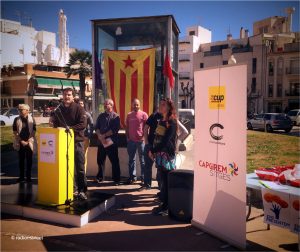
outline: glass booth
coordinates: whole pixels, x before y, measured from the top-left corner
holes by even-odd
[[[130,18],[100,19],[91,21],[92,29],[93,60],[97,56],[100,63],[101,81],[101,85],[95,85],[95,61],[93,61],[93,102],[92,104],[94,121],[100,113],[104,111],[103,106],[104,99],[108,97],[107,83],[105,79],[103,57],[103,49],[114,50],[134,50],[150,48],[155,48],[154,86],[154,96],[153,107],[157,107],[161,97],[171,97],[177,106],[178,100],[178,41],[179,29],[173,16],[171,15],[163,16],[138,17]],[[170,89],[167,79],[163,74],[163,69],[166,51],[167,50],[169,54],[174,80],[174,88]]]

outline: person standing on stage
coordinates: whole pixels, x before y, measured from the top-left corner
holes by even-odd
[[[98,147],[97,157],[98,171],[96,178],[98,183],[102,182],[104,178],[103,173],[105,167],[105,163],[106,157],[107,155],[112,165],[112,178],[115,184],[115,185],[119,185],[120,181],[120,167],[118,153],[118,132],[120,128],[120,118],[118,114],[113,111],[114,102],[110,99],[106,99],[104,103],[105,112],[100,114],[97,119],[95,129],[100,143]]]
[[[53,120],[52,122],[54,127],[63,127],[67,129],[73,129],[75,135],[70,137],[74,137],[75,145],[74,161],[75,166],[74,187],[74,198],[81,200],[87,200],[87,183],[84,165],[85,161],[84,154],[84,143],[83,145],[84,137],[84,131],[86,127],[86,115],[84,109],[78,104],[74,102],[75,95],[75,91],[71,88],[65,88],[63,91],[63,101],[61,105],[57,108],[53,116]]]
[[[166,214],[168,210],[168,176],[170,171],[176,169],[176,149],[177,135],[178,125],[175,106],[172,100],[168,98],[165,98],[160,101],[159,110],[160,114],[162,115],[162,119],[160,119],[156,128],[154,141],[152,149],[149,152],[149,156],[153,161],[155,158],[155,164],[160,173],[161,179],[161,189],[160,196],[162,203],[157,207],[153,208],[153,214],[160,215]]]
[[[144,170],[145,164],[144,157],[143,152],[144,154],[144,127],[148,117],[147,113],[141,110],[140,109],[140,102],[138,99],[134,99],[132,103],[132,111],[127,115],[126,120],[126,128],[127,146],[127,150],[129,158],[128,168],[129,170],[129,177],[127,183],[130,184],[134,183],[136,180],[136,152],[138,151],[141,169],[141,183],[144,184]]]
[[[154,161],[150,158],[148,154],[151,149],[152,148],[155,136],[155,131],[157,127],[159,120],[162,119],[162,115],[157,111],[154,112],[154,113],[150,115],[146,122],[144,129],[145,148],[144,151],[145,168],[144,173],[144,184],[141,189],[151,189],[152,179],[152,168]],[[157,178],[158,180],[158,175]]]
[[[31,181],[31,176],[32,160],[33,156],[36,127],[35,121],[33,117],[29,113],[30,107],[26,104],[19,104],[18,108],[20,115],[14,119],[13,126],[14,141],[13,144],[14,149],[18,151],[19,155],[19,167],[20,173],[19,177],[16,181],[21,183],[25,182],[24,174],[25,172],[25,158],[27,163],[26,176],[26,181],[30,183]]]

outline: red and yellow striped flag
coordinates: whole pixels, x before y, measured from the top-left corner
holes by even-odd
[[[140,101],[140,108],[149,115],[153,112],[154,94],[154,79],[155,57],[155,48],[150,49],[121,51],[103,50],[104,62],[104,72],[108,90],[108,95],[114,102],[114,110],[120,115],[121,125],[124,129],[127,114],[131,111],[131,103],[134,98],[138,98]]]

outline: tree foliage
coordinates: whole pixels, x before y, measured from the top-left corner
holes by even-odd
[[[69,62],[68,63],[65,67],[64,71],[66,74],[68,78],[72,75],[79,75],[80,83],[80,98],[84,99],[85,97],[85,88],[86,84],[85,82],[85,78],[91,76],[92,74],[92,56],[90,52],[89,51],[81,50],[76,50],[70,54]]]

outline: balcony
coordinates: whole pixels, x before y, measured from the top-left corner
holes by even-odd
[[[180,62],[189,61],[191,60],[191,55],[189,54],[179,54],[179,60]]]
[[[253,93],[249,94],[249,98],[255,99],[253,98],[259,98],[261,96],[259,91],[255,91],[257,92],[251,92]]]
[[[286,75],[299,75],[299,72],[300,74],[299,68],[295,67],[290,67],[292,68],[286,68]]]
[[[187,36],[185,37],[184,37],[179,40],[179,44],[190,44],[190,40]]]
[[[300,43],[298,42],[294,42],[296,43],[288,43],[284,45],[284,51],[287,52],[299,52],[300,50]]]
[[[179,72],[179,79],[190,79],[190,72]]]
[[[285,91],[285,96],[298,96],[299,98],[300,93],[296,91],[293,92]]]
[[[208,51],[204,52],[204,57],[215,56],[222,55],[222,51]]]
[[[245,47],[239,48],[237,47],[232,49],[232,53],[242,53],[249,52],[253,52],[253,47]]]

